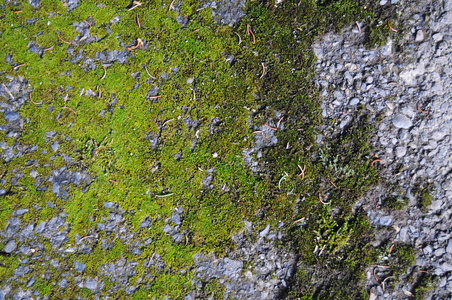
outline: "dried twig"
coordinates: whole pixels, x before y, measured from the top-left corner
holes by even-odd
[[[394,245],[395,244],[392,244],[389,250],[389,253],[391,253],[393,249]]]
[[[419,103],[417,105],[418,110],[425,114],[428,114],[428,111],[425,111],[421,109]]]
[[[284,117],[283,115],[278,121],[277,124],[277,128],[279,128],[280,124]]]
[[[134,6],[127,10],[129,11],[143,4],[137,1],[133,1]]]
[[[52,46],[50,47],[43,50],[44,51],[48,51],[54,48],[54,46]]]
[[[383,292],[385,289],[385,284],[384,286],[385,281],[389,279],[394,278],[394,276],[390,276],[386,278],[382,281],[381,285],[382,283]]]
[[[172,0],[172,2],[170,4],[168,11],[172,10],[173,8],[173,4],[175,0]]]
[[[146,65],[144,65],[144,67],[147,73],[152,79],[157,79],[154,77],[150,74]]]
[[[286,180],[286,178],[288,175],[286,172],[280,180],[279,179],[278,185],[278,189],[281,189],[281,182],[284,180]]]
[[[268,128],[276,131],[277,129],[278,128],[274,128],[266,124],[263,125],[266,126]]]
[[[258,133],[262,133],[264,131],[255,131],[251,133],[255,134]]]
[[[168,123],[172,121],[174,121],[174,119],[171,119],[166,121],[162,124],[162,128],[163,127]]]
[[[302,173],[297,176],[302,176],[302,180],[304,180],[305,176],[305,165],[303,169],[300,165],[297,165],[299,168],[301,172]]]
[[[85,20],[82,21],[89,25],[89,27],[93,26],[88,22]]]
[[[302,221],[306,218],[304,217],[300,219],[294,221],[294,223],[297,223]]]
[[[338,188],[331,179],[330,182],[335,188]]]
[[[106,76],[107,72],[105,66],[103,66],[104,72],[104,74],[101,79],[102,81]]]
[[[376,271],[378,268],[379,267],[375,267],[373,271],[373,274],[376,281],[378,284],[379,281],[376,275]]]
[[[25,64],[21,64],[16,66],[12,69],[16,70],[22,66],[26,65]]]
[[[255,36],[251,29],[249,24],[247,24],[247,32],[249,36],[251,34],[253,38],[253,44],[255,44]]]
[[[99,150],[100,149],[96,148],[93,155],[92,160],[93,162],[95,160],[95,156],[96,157]]]
[[[359,32],[360,34],[361,32],[361,28],[358,22],[356,20],[355,22],[357,25]]]
[[[136,21],[139,28],[140,30],[141,28],[141,26],[138,14],[136,14]]]
[[[60,37],[59,33],[57,33],[58,38],[63,42],[67,44],[73,44],[70,42],[68,42],[64,40]]]
[[[381,159],[374,159],[376,160],[372,161],[371,166],[373,166],[375,162],[380,162],[383,160]]]
[[[239,37],[239,41],[238,45],[240,45],[242,41],[241,38],[241,37],[237,32],[233,32]]]
[[[261,62],[263,70],[262,71],[262,76],[261,74],[260,78],[261,80],[266,73],[266,70],[263,62]]]
[[[76,113],[72,108],[64,106],[64,107],[61,108],[63,109],[67,109],[74,113],[75,115]]]
[[[405,289],[402,290],[404,294],[410,297],[414,297],[414,295],[409,291]]]
[[[101,89],[102,88],[98,87],[98,98],[100,99],[102,94]]]
[[[175,193],[169,193],[171,194],[161,195],[155,195],[156,197],[160,198],[169,197],[167,196],[171,196]]]
[[[329,203],[323,202],[321,196],[320,192],[319,195],[319,200],[322,204],[327,205],[331,203]]]
[[[85,237],[84,237],[79,240],[79,242],[83,241],[85,239],[94,237],[94,235],[89,235]]]
[[[144,45],[143,41],[139,38],[137,40],[137,45],[127,48],[129,51],[132,51],[137,48]]]
[[[42,104],[42,100],[41,102],[34,102],[32,99],[31,94],[29,94],[30,101],[35,105],[41,105]]]
[[[153,99],[161,97],[161,95],[157,95],[159,96],[154,96],[148,97],[151,99]]]
[[[110,179],[109,181],[113,183],[118,184],[118,182],[114,180]]]
[[[374,205],[375,205],[375,209],[378,209],[378,207],[375,199],[373,199]]]
[[[147,266],[149,269],[152,260],[155,254],[155,251],[149,260]]]
[[[15,99],[11,92],[10,91],[4,83],[2,83],[3,86],[5,90],[8,94],[13,100]]]
[[[17,11],[13,11],[13,13],[18,14],[16,13],[21,13],[22,11],[23,10],[19,10]]]
[[[395,32],[398,32],[398,30],[393,28],[388,20],[388,25],[391,30]]]

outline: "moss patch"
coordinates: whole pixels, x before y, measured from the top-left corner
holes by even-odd
[[[361,113],[350,128],[321,147],[315,143],[316,129],[322,122],[319,106],[319,94],[312,82],[315,61],[310,46],[316,37],[327,30],[337,30],[356,19],[373,20],[375,14],[355,1],[285,1],[276,9],[273,3],[248,2],[246,17],[233,28],[218,26],[213,22],[210,9],[197,10],[198,2],[182,2],[178,13],[190,17],[187,27],[182,28],[176,20],[176,12],[163,1],[147,1],[132,11],[125,9],[129,1],[82,1],[78,8],[67,14],[61,2],[42,0],[40,9],[34,10],[28,4],[8,5],[0,26],[2,41],[0,57],[11,55],[15,63],[24,65],[16,69],[0,59],[2,75],[21,76],[29,80],[32,99],[40,105],[27,101],[20,110],[23,119],[29,118],[21,136],[14,140],[1,136],[8,144],[37,145],[40,150],[10,161],[3,176],[10,194],[2,197],[1,226],[5,225],[13,210],[23,207],[31,209],[23,220],[34,223],[49,219],[57,212],[66,212],[71,227],[69,243],[74,243],[75,235],[86,236],[109,214],[103,203],[113,201],[127,211],[124,224],[140,238],[152,237],[154,243],[137,256],[131,255],[129,246],[117,241],[109,251],[96,244],[89,255],[76,254],[65,257],[67,271],[76,259],[87,265],[84,276],[103,278],[107,287],[114,284],[98,273],[101,265],[114,262],[122,257],[140,262],[131,283],[139,287],[134,298],[169,296],[179,299],[191,289],[191,271],[179,273],[193,264],[193,255],[199,252],[223,254],[233,244],[229,236],[243,228],[243,219],[251,220],[257,227],[305,218],[306,225],[293,224],[288,237],[305,265],[329,264],[329,273],[342,272],[346,282],[356,283],[374,256],[374,250],[367,245],[371,229],[363,214],[351,214],[351,206],[369,186],[377,181],[377,173],[370,167],[371,155],[366,142],[371,131],[365,112]],[[85,170],[92,176],[92,183],[84,190],[70,185],[68,201],[55,197],[50,186],[46,191],[36,191],[35,182],[24,163],[33,159],[40,165],[34,168],[42,178],[49,177],[54,169]],[[249,125],[277,127],[278,121],[281,127],[275,128],[278,145],[264,150],[264,172],[254,175],[242,159],[242,150],[252,147],[255,134]],[[183,208],[181,230],[188,232],[186,243],[177,245],[161,230],[175,207]],[[148,273],[141,265],[155,253],[159,253],[166,268],[144,285],[142,280]],[[88,44],[70,42],[78,35],[72,22],[89,22],[91,36],[99,36],[101,40]],[[43,296],[59,293],[63,297],[73,297],[80,292],[75,286],[62,292],[50,281],[42,280],[36,284]],[[102,65],[97,56],[112,50],[127,51],[127,62]],[[347,297],[350,285],[337,282],[329,287],[337,299]],[[320,295],[302,283],[305,273],[301,268],[295,279],[294,287],[304,286],[307,295]],[[29,51],[30,41],[45,49],[41,56]],[[216,283],[211,283],[206,290],[216,297],[221,294]],[[15,169],[24,174],[17,185],[10,184]],[[11,257],[1,279],[8,278],[15,262]],[[152,220],[152,227],[139,230],[139,225],[146,217]],[[57,135],[46,142],[46,131],[57,131]],[[211,174],[213,189],[202,181]],[[85,57],[74,64],[70,61],[80,53]],[[59,142],[59,149],[55,155],[51,142]],[[49,200],[55,204],[56,210],[45,208]],[[275,110],[285,116],[283,120],[275,118]],[[139,38],[145,44],[132,50]],[[30,18],[38,18],[33,24],[26,25]],[[86,297],[92,296],[88,290],[82,290]],[[109,23],[117,15],[120,22]],[[65,156],[72,158],[72,163],[67,164]],[[99,238],[111,238],[105,232]],[[94,96],[85,95],[90,88]],[[299,176],[302,167],[306,177]],[[126,296],[121,290],[117,297]]]

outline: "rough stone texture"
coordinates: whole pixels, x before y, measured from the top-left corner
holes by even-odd
[[[380,0],[380,5],[397,6],[406,32],[400,32],[403,53],[395,52],[394,40],[389,39],[384,47],[367,49],[362,46],[364,35],[353,25],[338,35],[329,33],[321,37],[312,49],[317,58],[318,86],[322,89],[322,116],[334,126],[325,129],[327,134],[334,135],[347,128],[355,116],[355,110],[364,107],[373,118],[380,113],[383,117],[372,142],[383,162],[379,167],[389,183],[399,187],[409,204],[400,212],[387,210],[383,206],[386,197],[394,193],[381,186],[375,187],[356,204],[366,210],[371,221],[376,227],[384,227],[390,231],[390,238],[396,243],[413,245],[416,252],[415,265],[407,271],[424,269],[437,276],[438,282],[434,289],[427,295],[427,299],[451,299],[452,281],[451,199],[452,195],[452,176],[450,172],[452,157],[451,135],[452,95],[448,88],[452,85],[451,33],[452,29],[452,1],[430,1]],[[296,257],[286,250],[275,246],[272,241],[282,233],[269,226],[256,229],[246,220],[244,232],[232,236],[236,248],[220,259],[214,253],[194,256],[193,292],[186,295],[185,299],[208,298],[197,290],[216,278],[224,288],[226,297],[237,299],[275,299],[286,287],[294,272]],[[60,256],[76,253],[87,255],[99,241],[104,250],[110,249],[117,240],[128,246],[130,253],[138,255],[153,242],[151,238],[139,239],[125,221],[124,211],[113,202],[106,202],[103,207],[110,212],[85,237],[75,236],[75,245],[68,245],[70,226],[66,221],[66,213],[55,213],[47,220],[36,224],[23,222],[30,209],[17,208],[0,234],[6,255],[20,255],[20,265],[14,269],[12,280],[23,283],[23,287],[31,288],[35,282],[33,259],[43,259],[45,268],[64,269],[64,260],[50,259],[45,252],[51,251]],[[18,138],[26,123],[20,112],[21,106],[28,101],[32,90],[25,78],[6,76],[0,79],[1,121],[0,129],[7,138]],[[113,50],[96,53],[94,58],[86,58],[83,51],[75,46],[96,42],[103,38],[91,36],[89,24],[81,21],[71,24],[77,33],[67,51],[68,60],[80,66],[86,72],[116,63],[125,64],[134,57],[129,51]],[[128,280],[137,273],[136,265],[142,265],[149,280],[152,276],[170,270],[158,253],[154,253],[143,262],[123,258],[100,267],[99,276],[107,276],[113,282],[112,293],[122,290],[131,295],[143,285],[132,286]],[[38,163],[31,161],[26,164],[39,192],[48,188],[58,197],[68,200],[69,188],[82,189],[90,184],[91,176],[84,171],[65,168],[53,170],[48,178],[38,174]],[[255,131],[253,147],[243,151],[244,160],[253,172],[263,171],[257,160],[263,156],[263,149],[274,146],[279,142],[274,131],[266,126],[249,125]],[[233,26],[244,14],[245,2],[241,0],[204,2],[200,8],[209,7],[217,24]],[[53,278],[60,289],[64,289],[73,284],[79,288],[87,288],[96,293],[103,289],[103,281],[83,275],[85,265],[76,261],[71,272],[63,273],[62,278]],[[371,299],[406,299],[414,289],[412,283],[403,279],[396,287],[388,282],[385,291],[370,273],[367,279]],[[184,212],[177,207],[162,229],[176,244],[185,243],[189,233],[180,231],[184,221]],[[35,145],[8,144],[0,140],[0,159],[6,163],[33,151],[47,152]],[[413,187],[419,182],[426,182],[435,188],[435,198],[425,213],[416,207],[419,200],[413,194]],[[33,291],[13,290],[9,282],[0,284],[0,298],[24,299],[39,298]],[[60,149],[60,133],[48,130],[43,137],[57,157]],[[43,47],[30,41],[27,46],[30,55],[39,58],[44,52]],[[159,85],[151,83],[146,97],[150,101],[158,101]],[[145,136],[153,149],[158,149],[160,132],[149,133]],[[265,122],[270,126],[284,128],[284,122],[278,124],[282,114],[275,112],[274,118]],[[187,117],[183,119],[187,128],[195,132],[200,122]],[[214,178],[212,169],[203,180],[203,189],[210,189]],[[69,12],[77,8],[79,0],[62,0]],[[170,72],[161,73],[158,80],[165,80],[179,71],[174,67]],[[97,92],[87,88],[79,92],[90,97],[98,97]],[[178,14],[176,19],[183,28],[190,18]],[[22,174],[17,171],[11,181],[15,185],[20,185]],[[152,226],[152,220],[145,218],[140,225],[141,230]],[[35,9],[40,7],[40,0],[28,0],[29,5]],[[111,33],[110,26],[120,21],[121,17],[115,17],[108,24],[107,32]],[[212,120],[211,130],[215,131],[221,120]],[[9,192],[1,181],[0,197]],[[13,57],[8,55],[4,61],[14,67]],[[38,239],[43,239],[50,244],[51,249],[47,249]],[[63,157],[69,167],[74,158]],[[225,55],[225,61],[234,62],[233,56]],[[187,85],[196,82],[196,78],[188,78]],[[179,14],[179,5],[176,1],[173,8]],[[378,200],[376,210],[370,197]],[[47,280],[51,280],[50,274],[40,274]],[[37,19],[29,19],[26,24],[33,24]],[[118,101],[112,94],[112,106]],[[47,208],[56,209],[50,201]],[[138,79],[140,75],[134,72],[133,78]],[[198,140],[193,139],[192,151]],[[117,40],[124,49],[127,45]],[[176,270],[184,275],[187,270]],[[179,153],[174,159],[183,159]],[[374,244],[381,244],[382,240],[376,240]],[[71,76],[69,72],[60,76]]]
[[[230,253],[225,258],[217,258],[214,252],[207,255],[195,255],[195,272],[192,282],[193,287],[199,289],[211,280],[216,279],[225,287],[225,299],[231,298],[232,299],[276,299],[282,290],[287,287],[287,282],[292,276],[295,269],[296,260],[295,255],[282,248],[274,246],[272,241],[262,237],[280,236],[280,232],[271,232],[269,225],[258,233],[240,233],[231,237],[236,244],[236,250]],[[202,297],[199,293],[193,292],[185,296],[188,297]],[[248,264],[248,268],[244,269],[244,264]],[[248,221],[248,228],[253,226]]]
[[[409,1],[381,1],[380,5],[395,6],[401,14],[399,25],[408,29],[401,36],[399,43],[403,53],[395,52],[394,41],[389,38],[385,46],[368,50],[362,46],[363,37],[355,25],[346,29],[339,35],[330,33],[320,38],[312,48],[317,58],[318,85],[323,89],[322,98],[323,117],[331,124],[341,124],[346,117],[352,118],[356,116],[354,105],[360,103],[374,121],[378,113],[384,117],[378,125],[372,143],[382,163],[378,167],[389,185],[373,187],[355,206],[363,206],[374,226],[386,226],[390,229],[389,238],[392,242],[413,245],[416,256],[414,266],[406,272],[412,272],[417,269],[427,270],[438,277],[441,284],[429,292],[426,299],[452,299],[451,290],[445,287],[450,284],[451,258],[451,235],[452,183],[450,173],[452,158],[451,127],[452,93],[447,87],[452,86],[452,60],[450,47],[452,24],[452,1],[437,1],[424,0],[419,2]],[[367,284],[371,299],[404,299],[416,289],[404,278],[396,285],[386,283],[386,289],[382,290],[381,282],[375,282],[372,273]],[[419,209],[420,198],[414,194],[414,188],[420,185],[433,187],[434,197],[432,203],[424,212]],[[384,207],[385,198],[402,195],[408,204],[402,211],[390,210]],[[322,128],[330,135],[339,134],[331,128]],[[377,246],[389,237],[384,238],[373,242]],[[388,186],[397,187],[396,190],[387,190]],[[373,198],[378,206],[375,210]]]

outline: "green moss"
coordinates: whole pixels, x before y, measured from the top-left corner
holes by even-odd
[[[390,197],[384,200],[384,206],[390,208],[390,209],[401,210],[405,207],[408,201],[408,199],[400,197]]]
[[[88,236],[108,213],[102,203],[113,201],[126,211],[124,222],[138,239],[152,237],[154,243],[138,256],[131,256],[129,247],[116,240],[108,252],[96,243],[90,255],[69,254],[64,263],[71,268],[76,260],[87,264],[85,275],[94,278],[102,264],[113,263],[123,257],[140,263],[131,282],[140,285],[138,278],[148,274],[142,263],[156,252],[165,264],[164,272],[154,276],[149,290],[139,289],[133,298],[168,296],[179,299],[191,289],[191,270],[184,274],[177,271],[193,265],[193,254],[213,252],[222,255],[233,246],[230,236],[243,228],[243,219],[250,220],[258,227],[283,221],[287,223],[306,217],[306,227],[290,227],[288,244],[293,244],[304,265],[328,264],[333,271],[344,271],[349,282],[356,283],[366,265],[372,262],[375,252],[368,244],[372,231],[363,213],[351,214],[351,206],[369,186],[378,180],[376,171],[369,165],[372,157],[367,141],[372,131],[365,113],[361,111],[351,127],[321,147],[315,143],[316,129],[323,123],[319,108],[320,96],[312,81],[315,61],[310,45],[325,30],[337,30],[358,19],[372,21],[376,14],[356,1],[285,1],[276,9],[273,3],[247,2],[247,16],[233,28],[219,26],[214,23],[209,9],[197,10],[198,2],[183,2],[179,13],[191,16],[185,29],[175,19],[176,13],[168,10],[168,3],[161,1],[147,1],[132,11],[124,10],[129,1],[84,1],[68,15],[62,4],[43,0],[38,11],[22,4],[13,8],[24,10],[19,14],[7,11],[0,25],[3,46],[0,50],[0,58],[11,53],[14,62],[26,64],[15,70],[1,59],[0,68],[9,75],[26,77],[30,84],[33,100],[42,104],[37,106],[27,101],[21,108],[22,118],[30,118],[20,138],[14,141],[3,136],[7,144],[38,145],[39,150],[8,162],[5,177],[8,195],[1,198],[0,225],[5,225],[13,210],[22,207],[31,209],[23,220],[34,224],[52,218],[56,212],[66,212],[71,231],[69,243],[75,244],[74,236]],[[100,41],[90,44],[71,45],[75,52],[93,60],[100,51],[124,50],[120,42],[132,47],[138,39],[145,41],[146,47],[131,51],[126,64],[114,63],[104,69],[98,61],[95,70],[84,71],[82,60],[74,66],[67,51],[70,46],[59,39],[70,40],[78,35],[71,23],[89,20],[91,35],[102,37]],[[68,170],[86,170],[93,178],[87,189],[69,186],[69,201],[55,197],[51,191],[37,192],[25,161],[31,158],[40,164],[34,168],[42,179],[50,176],[52,170],[67,166],[62,154],[74,159]],[[269,123],[276,127],[275,110],[285,116],[275,134],[279,141],[278,146],[264,150],[263,173],[253,174],[243,161],[242,150],[251,148],[254,138],[249,122],[259,126]],[[177,246],[161,229],[176,207],[184,209],[180,230],[188,232],[186,243]],[[346,297],[351,285],[337,282],[326,289],[337,297]],[[59,134],[51,140],[58,141],[60,148],[55,156],[44,134],[51,129]],[[306,274],[301,268],[295,279],[305,290],[303,297],[313,297],[314,291],[301,282]],[[44,280],[38,284],[43,295],[57,293],[57,288]],[[47,49],[41,57],[26,49],[31,40]],[[207,284],[205,291],[217,297],[223,297],[217,281]],[[17,187],[10,184],[13,168],[24,174]],[[202,181],[213,168],[213,190],[204,188]],[[159,98],[145,99],[151,85],[159,85]],[[194,130],[188,129],[183,118],[197,119],[200,125]],[[145,216],[153,220],[150,228],[138,229]],[[159,135],[158,147],[153,148],[146,137]],[[71,298],[77,294],[78,288],[70,287],[62,295]],[[108,35],[108,21],[119,15],[120,21],[110,26],[113,33]],[[87,97],[82,92],[89,89],[97,93],[97,97]],[[113,241],[117,236],[100,233],[100,237]],[[312,254],[316,246],[323,249],[323,255]],[[225,59],[228,54],[236,59],[231,66]],[[35,24],[26,25],[26,19],[37,17]],[[50,200],[56,205],[56,211],[45,206]],[[299,166],[305,168],[305,178],[299,177]],[[216,126],[211,125],[212,117],[222,121]],[[141,29],[136,25],[136,15],[140,17]],[[140,77],[136,79],[129,75],[140,71]],[[179,161],[173,158],[178,152],[183,156]],[[82,290],[86,298],[92,296],[88,290]],[[186,79],[195,77],[194,84],[188,84]],[[247,34],[247,28],[251,29],[256,39]],[[165,79],[159,76],[164,72],[170,75]],[[107,286],[115,285],[104,277]],[[8,266],[14,267],[14,262],[7,260]],[[320,204],[319,197],[328,204]],[[8,278],[6,271],[0,278]],[[104,109],[104,118],[98,115]]]
[[[417,198],[417,206],[421,211],[425,213],[428,211],[428,207],[432,204],[433,198],[434,198],[435,190],[432,184],[426,184],[424,185],[420,185],[416,187],[413,191],[414,196],[418,197]]]
[[[392,263],[400,270],[407,267],[412,265],[415,257],[414,250],[411,246],[405,245],[395,245],[392,252],[393,261]]]

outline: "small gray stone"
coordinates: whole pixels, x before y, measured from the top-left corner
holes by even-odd
[[[349,105],[354,106],[352,105],[356,105],[361,101],[357,98],[352,98],[349,103]]]
[[[434,253],[435,256],[440,257],[445,253],[445,249],[443,248],[438,248]]]
[[[437,200],[433,201],[430,207],[433,211],[439,211],[443,205],[443,202],[440,200]]]
[[[84,284],[85,287],[92,291],[95,291],[97,288],[98,284],[96,280],[91,278],[87,278]]]
[[[57,260],[52,259],[50,262],[50,263],[54,268],[58,268],[59,266],[59,261]]]
[[[417,30],[415,40],[417,42],[422,42],[424,40],[425,36],[424,32],[422,31],[424,30]]]
[[[186,81],[187,84],[192,84],[194,81],[194,77],[190,77],[192,78],[188,78]]]
[[[168,234],[173,231],[173,229],[170,225],[166,224],[162,229],[164,232]]]
[[[81,273],[85,270],[86,266],[85,264],[75,261],[75,270],[80,273]]]
[[[342,101],[344,98],[344,96],[342,92],[338,91],[334,91],[333,94],[334,98],[339,101]]]
[[[53,138],[56,134],[56,132],[54,131],[47,131],[45,135],[47,139],[48,138]]]
[[[341,122],[339,126],[342,129],[348,125],[352,118],[348,115],[344,117]]]
[[[129,295],[133,294],[135,292],[136,288],[133,286],[128,286],[125,290],[125,292]]]
[[[47,223],[48,222],[43,221],[36,227],[35,232],[35,234],[38,234],[43,232]]]
[[[389,226],[392,222],[392,218],[389,216],[382,216],[379,221],[380,225],[385,226]]]
[[[109,201],[111,202],[106,202],[104,203],[104,207],[108,209],[112,208],[114,204],[112,203],[114,202]]]
[[[448,263],[449,262],[445,262],[441,264],[440,267],[444,272],[444,273],[452,271],[452,264]]]
[[[121,18],[120,16],[115,16],[111,21],[110,19],[110,24],[113,24],[119,22]]]
[[[33,275],[27,282],[27,283],[26,287],[28,288],[32,286],[35,282],[35,278]]]
[[[151,222],[147,219],[143,221],[142,221],[140,225],[140,228],[146,228],[150,226],[151,224]]]
[[[29,0],[30,7],[31,6],[34,8],[38,8],[40,4],[40,0]]]
[[[435,33],[434,35],[433,33],[432,39],[436,42],[438,42],[442,40],[443,39],[443,35],[440,33]]]
[[[4,116],[6,120],[12,122],[20,118],[20,116],[17,112],[11,111],[7,111]]]
[[[412,122],[409,118],[404,115],[398,114],[393,118],[392,122],[395,127],[400,128],[408,129],[409,128],[412,126]]]
[[[53,151],[55,152],[58,151],[59,148],[59,144],[56,140],[53,144],[52,142],[52,146],[51,146]]]
[[[30,170],[30,172],[29,173],[32,178],[36,178],[39,174],[36,170]]]
[[[14,271],[14,276],[22,276],[26,274],[30,271],[30,268],[27,266],[21,266],[17,267]]]
[[[181,219],[179,214],[175,213],[173,213],[171,217],[171,220],[174,224],[179,225],[181,224]]]
[[[265,237],[269,232],[270,228],[270,225],[271,224],[267,225],[265,229],[260,232],[259,234],[261,237]]]
[[[21,231],[21,236],[26,239],[32,238],[31,237],[31,235],[33,231],[34,227],[33,223],[28,225]]]
[[[452,238],[450,241],[449,239],[448,245],[446,249],[446,252],[450,254],[452,254]]]
[[[22,208],[20,209],[19,209],[13,212],[13,215],[16,216],[20,216],[28,212],[28,209]]]
[[[141,255],[142,251],[140,249],[136,248],[135,248],[131,250],[131,253],[135,255]]]
[[[396,156],[399,158],[401,158],[405,156],[407,151],[406,147],[396,147],[395,152]]]
[[[15,240],[11,240],[4,246],[3,250],[4,252],[9,253],[13,252],[16,248],[16,244]]]
[[[64,279],[60,281],[58,285],[61,289],[65,289],[67,286],[68,281],[65,279]]]

